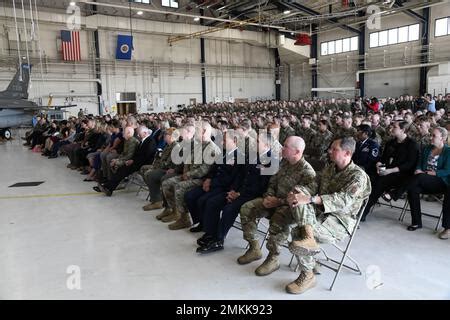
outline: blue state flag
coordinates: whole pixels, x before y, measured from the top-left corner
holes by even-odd
[[[133,37],[128,35],[118,35],[117,41],[116,58],[117,59],[127,60],[131,60],[132,53],[133,47]]]

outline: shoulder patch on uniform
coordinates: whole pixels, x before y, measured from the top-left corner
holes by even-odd
[[[372,156],[374,157],[378,157],[379,152],[378,148],[374,148],[372,151]]]

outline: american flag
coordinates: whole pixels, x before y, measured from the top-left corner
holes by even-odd
[[[62,48],[62,52],[63,60],[66,61],[80,61],[81,59],[80,48],[80,42],[79,31],[68,31],[62,30],[61,33]]]

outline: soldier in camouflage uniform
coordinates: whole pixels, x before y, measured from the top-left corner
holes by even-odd
[[[181,136],[180,141],[173,146],[171,153],[171,160],[176,166],[175,172],[169,176],[165,175],[161,180],[161,192],[164,210],[156,218],[166,223],[174,221],[179,217],[175,211],[175,207],[170,205],[174,203],[168,201],[165,195],[163,186],[165,181],[178,177],[180,179],[173,179],[172,181],[166,182],[166,190],[171,197],[171,199],[173,198],[171,190],[177,181],[181,181],[181,177],[183,173],[185,163],[193,161],[193,154],[194,146],[199,143],[194,138],[196,127],[192,124],[188,124],[178,130],[178,132]]]
[[[339,105],[339,109],[343,111],[345,113],[350,113],[351,111],[351,104],[349,99],[345,99],[344,101],[343,99]]]
[[[283,116],[281,119],[280,135],[279,140],[280,144],[283,145],[284,145],[284,143],[289,136],[294,136],[295,134],[295,130],[291,127],[289,123],[289,119],[287,116]]]
[[[106,176],[108,180],[111,180],[113,173],[115,173],[119,167],[124,166],[126,161],[130,160],[133,156],[139,145],[139,141],[134,137],[134,129],[131,127],[126,127],[124,131],[124,145],[122,153],[116,158],[112,159],[110,163],[106,167]]]
[[[311,115],[304,115],[301,120],[301,128],[297,133],[296,131],[296,135],[302,137],[305,142],[306,146],[310,145],[312,138],[316,135],[316,131],[313,129],[311,127],[312,118]]]
[[[299,188],[288,195],[288,204],[292,207],[291,215],[297,226],[292,233],[292,241],[289,245],[290,251],[296,255],[301,271],[300,276],[294,281],[286,286],[286,292],[293,294],[299,294],[315,286],[316,282],[313,270],[315,263],[314,255],[320,252],[320,248],[317,242],[328,243],[339,242],[353,232],[358,218],[357,214],[365,199],[369,197],[371,190],[370,179],[363,170],[352,162],[352,155],[355,149],[356,143],[353,138],[349,137],[333,141],[329,152],[332,163],[324,169],[320,178],[318,194],[313,196],[306,188]]]
[[[195,187],[201,186],[203,182],[203,178],[208,172],[213,162],[221,153],[220,148],[211,140],[212,126],[208,123],[203,121],[201,129],[201,143],[194,144],[192,159],[191,163],[185,163],[184,168],[183,175],[170,178],[166,180],[162,183],[163,192],[169,207],[173,209],[175,222],[169,225],[169,230],[177,230],[191,227],[192,223],[184,201],[184,194]],[[204,159],[206,155],[210,159]]]
[[[342,126],[338,127],[334,135],[334,138],[343,137],[355,137],[357,131],[352,125],[353,120],[351,116],[349,115],[343,115],[342,118]]]
[[[288,238],[292,220],[284,218],[290,216],[290,209],[287,205],[286,199],[289,192],[296,186],[301,186],[310,192],[314,193],[316,189],[315,172],[311,166],[303,157],[303,153],[305,146],[302,138],[296,136],[292,136],[287,139],[283,148],[283,159],[279,171],[270,179],[268,188],[263,197],[248,202],[241,207],[240,215],[242,226],[244,239],[249,242],[250,246],[246,253],[237,260],[239,264],[247,264],[253,261],[258,260],[262,257],[257,236],[257,220],[261,218],[266,217],[270,219],[269,236],[267,243],[267,247],[269,254],[264,263],[255,270],[255,273],[260,276],[268,275],[279,268],[280,264],[278,258],[280,253],[279,248]]]
[[[164,139],[167,144],[159,157],[157,157],[152,165],[144,166],[141,168],[140,172],[144,179],[144,180],[148,187],[150,196],[150,203],[143,207],[143,211],[148,211],[162,208],[163,204],[160,190],[161,186],[161,182],[180,173],[179,166],[174,164],[171,158],[171,154],[174,147],[178,145],[178,143],[174,141],[179,140],[175,133],[177,132],[175,128],[168,128],[164,134]]]
[[[307,158],[310,162],[315,161],[319,161],[325,164],[326,160],[328,147],[331,145],[333,135],[329,129],[329,121],[325,120],[319,120],[319,126],[318,130],[316,134],[312,139],[309,145],[306,146],[305,153],[308,157]]]
[[[407,123],[407,125],[405,129],[406,134],[412,139],[417,141],[418,139],[419,133],[417,128],[413,121],[414,119],[413,113],[407,112],[404,117],[404,119]]]
[[[378,114],[373,114],[371,117],[371,126],[372,130],[374,130],[376,136],[374,140],[377,142],[380,147],[384,146],[385,142],[389,139],[389,135],[385,128],[381,126],[380,121],[380,115]]]
[[[425,117],[423,118],[422,118],[419,124],[419,129],[418,127],[419,134],[416,141],[417,143],[421,154],[426,145],[432,144],[431,143],[430,123],[426,117]]]

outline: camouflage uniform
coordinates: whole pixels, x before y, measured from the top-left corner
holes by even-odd
[[[212,163],[206,163],[204,159],[201,162],[199,158],[200,149],[203,155],[208,154],[214,157],[220,154],[221,152],[218,146],[212,141],[201,143],[201,149],[198,142],[195,142],[191,152],[192,155],[190,164],[184,164],[184,172],[187,176],[188,180],[183,181],[181,176],[176,176],[168,179],[162,182],[162,189],[169,208],[176,209],[178,213],[182,214],[187,212],[184,201],[184,194],[195,187],[202,185],[203,181],[202,179],[208,172]]]
[[[305,153],[309,155],[311,158],[319,159],[318,160],[322,159],[326,157],[327,150],[332,141],[333,135],[329,130],[328,130],[323,133],[322,134],[319,130],[317,133],[312,139],[309,145],[306,146],[306,148]]]
[[[417,140],[416,141],[418,145],[418,147],[422,155],[423,148],[424,149],[427,145],[431,144],[431,136],[432,135],[428,134],[424,136],[419,136]]]
[[[343,111],[344,112],[351,112],[351,105],[346,103],[341,104],[339,105],[339,109]]]
[[[147,165],[140,168],[140,173],[143,177],[145,182],[149,188],[150,198],[151,202],[157,202],[161,201],[161,195],[160,190],[162,181],[175,176],[177,171],[180,172],[180,166],[175,165],[172,161],[171,157],[171,153],[174,147],[178,145],[178,143],[173,143],[166,146],[163,151],[160,157],[157,158],[152,165]],[[174,169],[176,173],[169,174],[165,173],[170,169]]]
[[[280,130],[280,134],[279,141],[281,145],[284,145],[285,140],[290,136],[294,136],[295,135],[295,131],[292,127],[288,126],[286,127],[281,127]]]
[[[334,139],[340,137],[351,137],[355,138],[356,136],[357,130],[353,127],[348,128],[340,127],[338,128],[337,128],[335,133],[334,135]]]
[[[317,133],[314,129],[310,128],[301,128],[297,133],[296,135],[301,137],[304,139],[306,146],[310,145],[312,139]]]
[[[240,214],[244,239],[249,242],[257,240],[257,219],[265,217],[270,218],[269,236],[267,243],[267,248],[271,254],[279,255],[279,245],[283,244],[289,236],[290,226],[293,222],[290,214],[290,209],[286,201],[287,195],[296,185],[300,185],[311,193],[314,193],[317,188],[315,177],[315,172],[309,163],[302,158],[299,162],[294,165],[289,164],[285,159],[281,162],[279,172],[270,178],[268,189],[263,197],[247,202],[241,207]],[[279,207],[267,209],[263,205],[263,199],[268,196],[272,196],[283,199],[283,204]],[[278,218],[271,219],[276,216]]]
[[[127,161],[133,158],[134,154],[137,149],[139,145],[139,141],[134,137],[132,137],[128,140],[124,140],[124,147],[122,152],[116,160],[116,164],[115,168],[112,168],[108,163],[107,170],[107,174],[110,179],[112,175],[111,171],[113,172],[117,171],[118,167],[124,166],[126,161]]]
[[[353,232],[358,217],[356,216],[364,200],[368,198],[371,192],[371,186],[369,178],[362,168],[352,162],[342,171],[338,171],[334,163],[326,167],[322,173],[319,185],[319,195],[323,202],[322,206],[317,207],[313,204],[300,205],[292,210],[293,219],[297,225],[292,234],[293,241],[302,238],[301,227],[308,225],[312,226],[315,238],[318,242],[327,243],[333,243],[338,242]],[[315,264],[315,260],[313,256],[297,256],[302,271],[312,271]],[[309,194],[309,190],[302,190],[305,194]]]
[[[381,126],[380,125],[375,128],[375,132],[376,136],[374,140],[378,143],[379,146],[383,148],[387,141],[389,140],[390,136],[387,130]]]
[[[407,125],[405,129],[405,133],[412,139],[416,141],[418,141],[419,135],[420,135],[418,130],[414,123],[410,123],[412,124]]]

